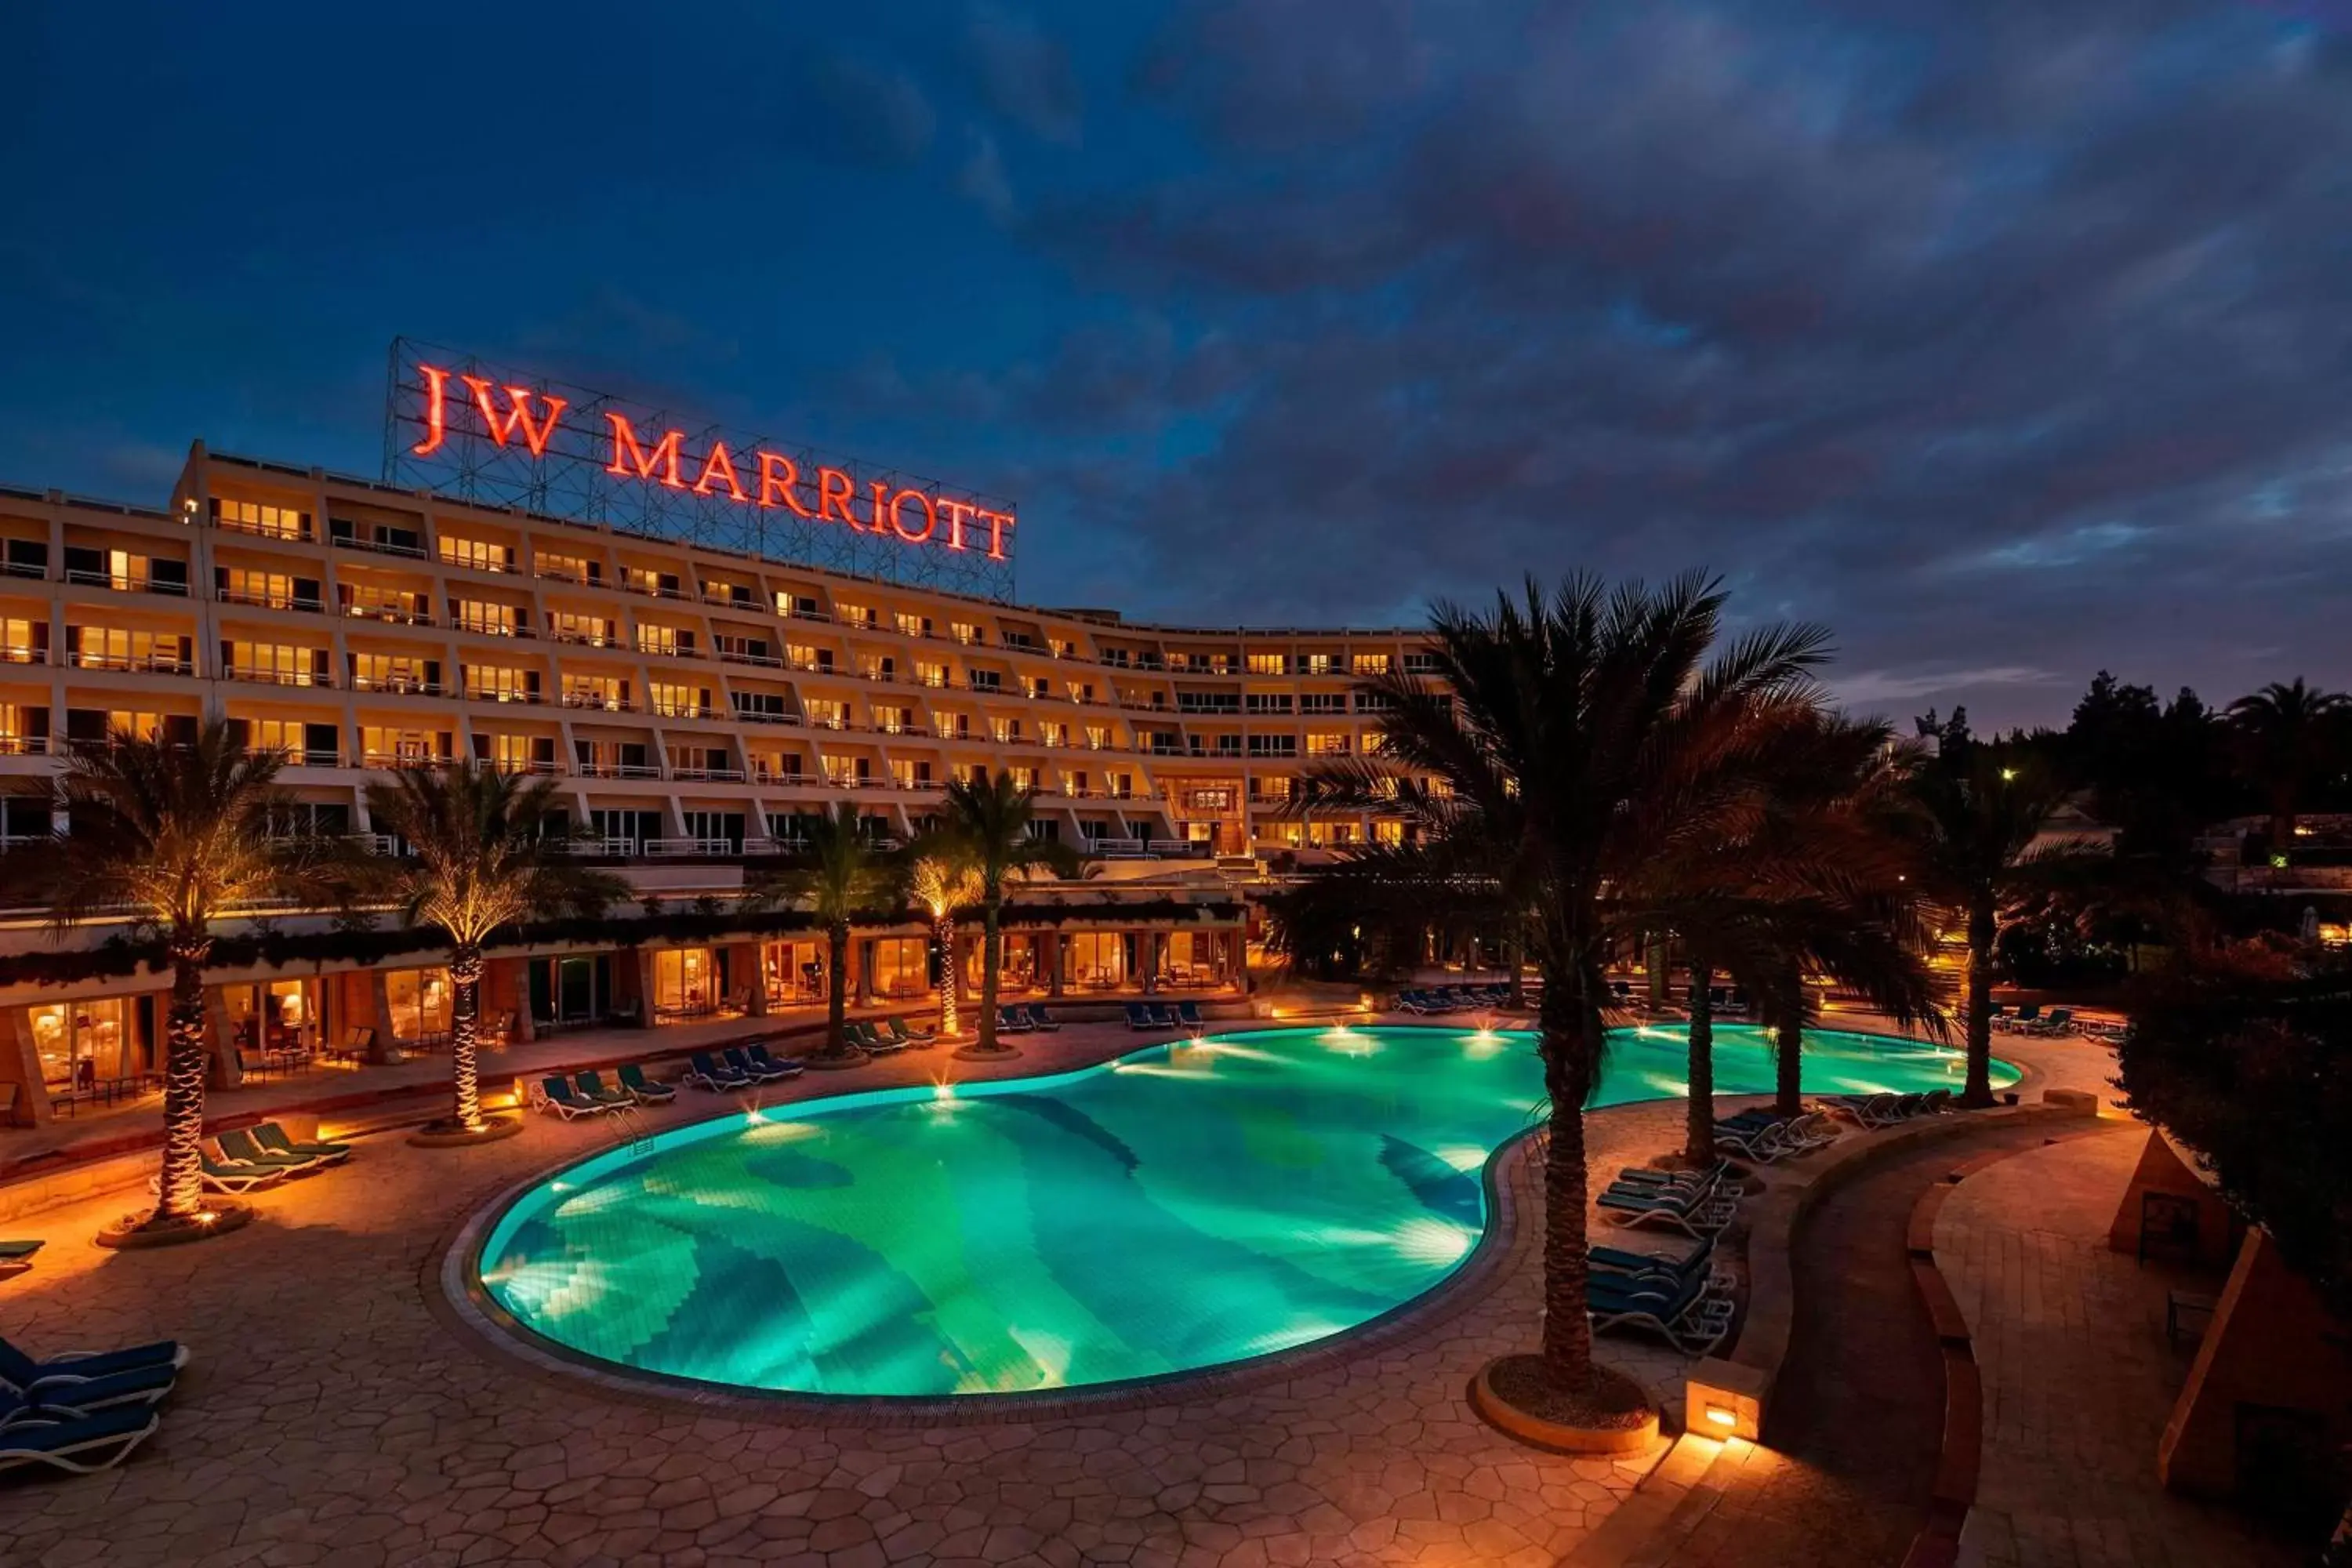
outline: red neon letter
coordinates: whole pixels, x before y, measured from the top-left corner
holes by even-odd
[[[819,519],[837,518],[854,530],[859,530],[859,525],[849,509],[855,489],[848,476],[840,470],[827,467],[819,468]]]
[[[530,411],[530,391],[525,387],[510,385],[504,387],[511,407],[503,420],[494,408],[491,397],[492,384],[483,378],[468,375],[461,378],[472,391],[488,431],[498,445],[507,446],[519,429],[532,457],[541,457],[568,401],[548,395],[545,424],[534,426]]]
[[[622,414],[608,411],[606,416],[611,425],[614,452],[606,472],[656,481],[656,464],[663,469],[656,481],[671,489],[686,489],[678,472],[682,432],[674,429],[667,432],[650,455],[644,450],[629,420]]]
[[[901,489],[890,500],[888,511],[890,525],[901,541],[909,543],[921,543],[931,539],[937,526],[937,518],[929,499],[920,491],[911,489]],[[916,499],[925,513],[926,522],[921,532],[910,532],[906,530],[901,520],[901,508],[907,499]]]
[[[870,481],[869,530],[878,535],[888,531],[892,525],[888,518],[890,508],[888,487],[885,481]]]
[[[1004,533],[1015,524],[1014,515],[978,510],[975,515],[990,523],[990,542],[989,559],[1000,561],[1007,559],[1003,547]]]
[[[693,488],[695,494],[708,496],[721,483],[735,502],[748,501],[749,498],[739,481],[735,468],[723,442],[715,440],[699,476]]]
[[[966,521],[975,513],[975,508],[970,503],[943,499],[939,504],[939,510],[947,518],[949,531],[945,547],[961,552],[966,549],[964,531]]]
[[[420,363],[417,368],[425,379],[425,410],[424,420],[426,437],[412,448],[413,456],[428,456],[442,445],[446,437],[445,393],[447,371]]]
[[[799,479],[796,466],[790,458],[763,450],[758,453],[761,476],[761,486],[758,504],[762,507],[785,506],[803,519],[814,517],[799,500],[796,493]]]

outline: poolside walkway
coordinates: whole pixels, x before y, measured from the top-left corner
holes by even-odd
[[[1463,1390],[1486,1358],[1537,1341],[1539,1226],[1528,1213],[1490,1282],[1433,1304],[1431,1318],[1341,1363],[1233,1392],[1099,1414],[911,1427],[700,1413],[663,1398],[616,1398],[569,1377],[539,1374],[453,1331],[434,1304],[438,1255],[462,1220],[514,1181],[604,1146],[612,1131],[537,1119],[521,1138],[466,1150],[419,1151],[391,1136],[364,1139],[353,1164],[256,1196],[257,1224],[204,1246],[131,1254],[100,1252],[88,1237],[126,1203],[121,1194],[48,1211],[10,1227],[49,1240],[35,1271],[0,1285],[7,1334],[36,1350],[176,1335],[196,1354],[157,1436],[120,1469],[84,1479],[0,1481],[0,1563],[118,1568],[475,1563],[494,1561],[874,1568],[884,1563],[1427,1564],[1551,1568],[1633,1489],[1655,1454],[1617,1460],[1546,1456],[1508,1442],[1470,1415]],[[1682,1106],[1671,1101],[1596,1113],[1591,1137],[1596,1167],[1635,1162],[1675,1140]],[[1032,1073],[1102,1059],[1147,1037],[1096,1025],[1029,1042],[1012,1071]],[[792,1085],[770,1101],[972,1071],[935,1051]],[[1634,1340],[1609,1340],[1607,1358],[1678,1399],[1685,1359]],[[711,1113],[712,1100],[689,1093],[656,1126]]]
[[[1976,1506],[1960,1540],[1964,1568],[2283,1568],[2310,1556],[2257,1533],[2241,1515],[2164,1492],[2156,1479],[2157,1447],[2194,1349],[2168,1342],[2164,1331],[2168,1286],[2216,1289],[2217,1275],[2190,1277],[2109,1250],[2106,1232],[2143,1148],[2144,1128],[2126,1122],[2112,1135],[2078,1139],[2026,1152],[1969,1177],[1943,1206],[1935,1230],[1937,1259],[1969,1323],[1984,1386],[1983,1460]]]

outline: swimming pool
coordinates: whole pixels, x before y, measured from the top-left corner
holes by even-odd
[[[1537,1117],[1541,1079],[1531,1035],[1431,1027],[1268,1029],[1150,1047],[1082,1072],[974,1086],[871,1091],[719,1118],[606,1152],[528,1190],[496,1221],[478,1257],[482,1285],[515,1322],[568,1350],[629,1369],[740,1388],[862,1396],[984,1394],[1119,1383],[1226,1363],[1307,1343],[1366,1322],[1428,1290],[1463,1264],[1485,1229],[1486,1158]],[[1802,1065],[1811,1092],[1958,1088],[1957,1053],[1885,1037],[1810,1032]],[[1683,1094],[1685,1039],[1680,1027],[1614,1030],[1600,1105]],[[1761,1030],[1718,1026],[1714,1056],[1719,1093],[1769,1092],[1773,1065]]]

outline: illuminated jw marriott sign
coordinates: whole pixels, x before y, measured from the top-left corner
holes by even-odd
[[[480,504],[502,505],[783,561],[1009,598],[1016,515],[1011,504],[948,489],[936,481],[709,426],[686,427],[664,413],[611,396],[515,373],[406,340],[394,342],[387,395],[385,481]]]

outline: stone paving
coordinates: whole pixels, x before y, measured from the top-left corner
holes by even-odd
[[[659,1395],[619,1398],[565,1376],[536,1373],[452,1330],[433,1305],[437,1256],[463,1218],[507,1185],[612,1138],[593,1123],[536,1121],[521,1138],[465,1151],[417,1151],[389,1136],[363,1141],[353,1164],[255,1197],[262,1219],[236,1234],[196,1247],[134,1254],[100,1252],[88,1239],[128,1198],[89,1200],[11,1226],[51,1242],[35,1271],[0,1287],[7,1334],[37,1352],[174,1335],[196,1352],[158,1436],[121,1468],[88,1479],[0,1481],[0,1563],[199,1565],[786,1563],[825,1568],[900,1563],[1553,1564],[1632,1490],[1657,1454],[1616,1460],[1546,1456],[1505,1440],[1468,1414],[1463,1389],[1485,1358],[1536,1342],[1538,1216],[1527,1215],[1496,1275],[1356,1360],[1232,1392],[1103,1414],[920,1428],[700,1413]],[[1683,1107],[1675,1101],[1603,1110],[1591,1119],[1592,1159],[1599,1174],[1676,1142]],[[1074,1029],[1026,1047],[1024,1073],[1076,1065],[1136,1044],[1122,1029]],[[1685,1358],[1643,1341],[1609,1339],[1603,1353],[1678,1405]],[[929,1077],[949,1067],[930,1052],[794,1089],[817,1094]],[[709,1113],[711,1101],[688,1095],[660,1122]]]
[[[2106,1234],[2145,1142],[2145,1127],[2126,1122],[2113,1134],[2077,1139],[2023,1153],[1969,1177],[1942,1207],[1935,1231],[1938,1262],[1968,1321],[1984,1384],[1983,1461],[1976,1508],[1962,1536],[1961,1563],[1970,1568],[2241,1568],[2308,1562],[2308,1554],[2254,1534],[2239,1515],[2165,1493],[2156,1480],[2156,1454],[2164,1425],[2189,1369],[2192,1347],[2169,1344],[2164,1331],[2167,1287],[2218,1289],[2218,1275],[2189,1279],[2108,1249]]]

